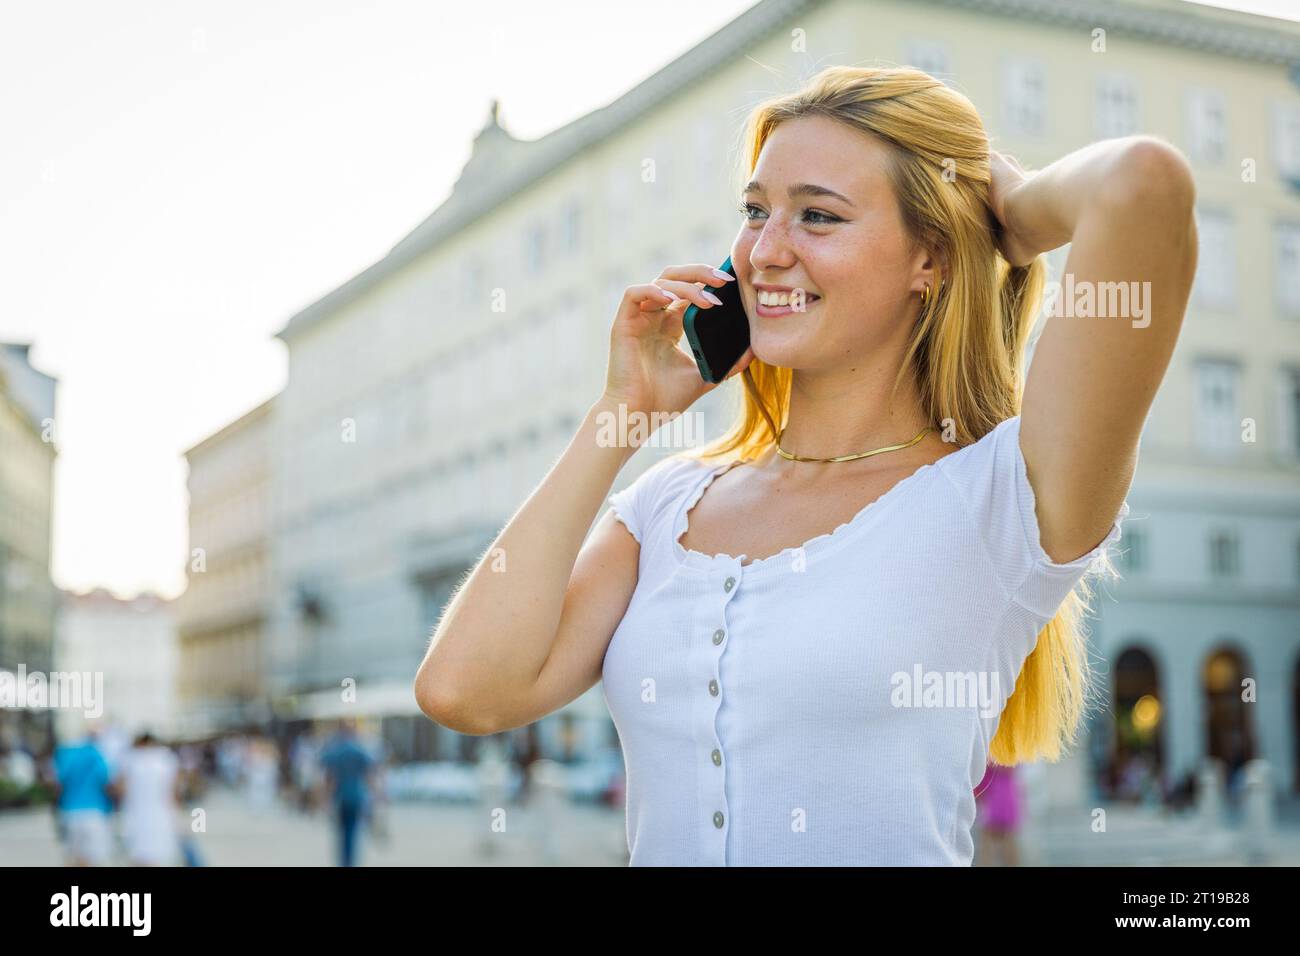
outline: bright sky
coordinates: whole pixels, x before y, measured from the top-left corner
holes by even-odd
[[[286,380],[286,352],[273,335],[291,315],[377,260],[446,197],[496,96],[504,125],[522,139],[537,137],[608,102],[745,11],[752,0],[659,0],[653,5],[572,0],[563,3],[295,0],[270,3],[188,0],[50,1],[6,6],[0,27],[0,341],[33,341],[32,364],[59,379],[52,572],[57,585],[78,591],[101,585],[125,597],[149,588],[171,598],[183,590],[187,539],[183,451],[280,390]],[[1222,5],[1299,18],[1295,0],[1244,0]]]

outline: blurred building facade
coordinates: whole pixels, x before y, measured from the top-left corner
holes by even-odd
[[[0,343],[0,670],[49,672],[52,665],[57,597],[50,576],[53,467],[56,458],[55,413],[56,380],[31,366],[28,344]],[[50,722],[47,712],[0,711],[0,723],[38,750],[49,745]]]
[[[178,672],[178,649],[174,602],[147,592],[130,599],[118,598],[103,588],[83,593],[61,592],[55,649],[55,669],[62,672],[103,673],[102,721],[131,736],[147,730],[163,740],[178,736],[176,689]],[[76,734],[84,715],[82,710],[59,709],[55,716],[56,730],[62,739]]]
[[[985,119],[993,144],[1036,169],[1093,140],[1143,132],[1179,145],[1196,166],[1201,267],[1183,336],[1147,425],[1125,533],[1125,578],[1099,595],[1091,634],[1109,707],[1093,725],[1090,749],[1051,771],[1092,798],[1133,755],[1146,755],[1170,782],[1213,755],[1233,764],[1246,752],[1269,759],[1281,789],[1296,787],[1300,735],[1300,196],[1300,26],[1171,0],[918,0],[765,0],[618,99],[534,142],[519,141],[505,129],[495,105],[449,198],[385,257],[298,314],[278,333],[290,352],[290,379],[272,414],[272,584],[267,681],[284,714],[329,715],[345,710],[350,682],[360,711],[387,717],[389,742],[400,757],[457,756],[473,748],[417,714],[410,683],[450,593],[553,462],[603,384],[609,323],[623,287],[652,279],[670,262],[723,260],[736,233],[740,123],[756,101],[792,89],[829,62],[917,65],[969,95]],[[538,726],[543,753],[582,752],[608,744],[613,733],[596,688]],[[698,403],[709,435],[723,427],[737,388],[733,382]],[[619,488],[673,448],[638,451]],[[1240,699],[1245,677],[1259,689],[1255,701]],[[1059,277],[1069,248],[1048,257]]]
[[[1054,14],[1055,23],[1040,40],[1025,25],[1024,52],[1005,58],[998,69],[1000,111],[973,95],[985,116],[1000,117],[990,131],[998,145],[1035,169],[1090,141],[1143,131],[1175,143],[1191,161],[1198,183],[1199,270],[1180,340],[1147,422],[1120,552],[1122,581],[1105,585],[1094,601],[1091,646],[1107,705],[1091,717],[1087,749],[1053,773],[1081,783],[1090,797],[1148,798],[1191,780],[1208,756],[1233,772],[1255,757],[1269,762],[1277,792],[1300,793],[1300,24],[1193,5],[1155,1],[1085,4]],[[1055,279],[1063,278],[1069,246],[1048,255]],[[938,49],[976,51],[949,34]],[[1109,27],[1098,50],[1096,28]]]
[[[265,687],[265,638],[269,596],[270,416],[273,400],[268,400],[185,452],[189,468],[189,547],[186,590],[176,601],[179,653],[177,694],[182,732],[193,737],[264,724],[272,717]]]

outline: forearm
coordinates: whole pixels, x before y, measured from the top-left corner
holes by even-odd
[[[598,442],[601,412],[617,413],[602,401],[592,405],[560,459],[505,526],[446,608],[416,679],[421,699],[445,702],[496,700],[530,686],[545,665],[560,623],[565,594],[579,551],[621,468],[636,449]]]
[[[1089,209],[1094,207],[1099,198],[1112,192],[1118,180],[1130,175],[1126,158],[1136,144],[1149,137],[1131,136],[1093,143],[1068,154],[1035,173],[1022,185],[1009,193],[1006,199],[1006,213],[1009,226],[1021,240],[1040,252],[1046,252],[1070,242]]]

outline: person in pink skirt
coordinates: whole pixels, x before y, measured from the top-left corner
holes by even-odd
[[[1017,866],[1019,861],[1017,838],[1023,811],[1021,796],[1014,767],[989,764],[982,780],[975,790],[979,836],[976,852],[976,866]]]

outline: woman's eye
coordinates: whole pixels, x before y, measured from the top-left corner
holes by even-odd
[[[844,221],[839,217],[813,209],[805,209],[803,213],[803,220],[813,225],[822,225]],[[762,209],[750,203],[742,203],[738,208],[747,221],[754,221],[756,213],[763,213]]]

